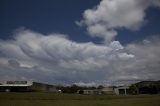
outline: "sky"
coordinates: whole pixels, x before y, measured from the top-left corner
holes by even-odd
[[[39,0],[1,0],[0,3],[0,80],[30,80],[55,84],[66,85],[75,84],[83,86],[110,85],[119,85],[130,84],[138,81],[151,80],[160,80],[160,37],[160,0]]]

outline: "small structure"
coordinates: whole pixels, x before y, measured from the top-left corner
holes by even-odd
[[[29,81],[0,81],[0,92],[34,92],[32,91],[36,92],[40,91],[41,92],[58,92],[58,91],[54,85],[52,85],[41,83]]]
[[[91,90],[93,89],[86,89],[88,90],[83,90],[83,93],[81,94],[89,94],[93,95],[94,94],[98,94],[96,95],[102,94],[101,90],[95,89]]]
[[[33,83],[30,81],[1,81],[0,84],[0,91],[3,92],[20,92],[29,91],[31,85],[32,87]]]
[[[126,95],[130,94],[130,91],[128,86],[123,86],[115,88],[114,87],[115,94],[118,95]]]
[[[101,89],[102,94],[112,95],[115,94],[114,89],[113,87],[106,87]]]

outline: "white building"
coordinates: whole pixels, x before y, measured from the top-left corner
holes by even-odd
[[[89,90],[83,90],[83,94],[102,94],[101,90],[96,89],[92,90],[88,89]]]
[[[129,87],[127,86],[124,86],[120,87],[114,88],[114,91],[116,95],[125,95],[129,94]]]
[[[42,92],[58,92],[58,91],[54,85],[52,85],[41,83],[30,81],[0,81],[0,92],[29,92],[34,91],[39,92],[37,91]]]
[[[4,86],[25,86],[23,87],[28,86],[34,85],[33,84],[33,82],[31,81],[0,81],[0,85],[1,87]]]
[[[114,92],[114,88],[112,87],[106,87],[102,89],[101,88],[101,92],[104,94],[108,94],[109,95],[116,94]]]

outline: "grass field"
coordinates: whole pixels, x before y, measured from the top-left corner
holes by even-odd
[[[69,94],[62,94],[44,93],[0,93],[0,106],[160,106],[160,95],[147,95],[129,96],[118,96],[96,95],[87,95]]]

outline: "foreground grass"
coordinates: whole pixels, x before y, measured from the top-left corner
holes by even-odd
[[[87,95],[69,94],[62,94],[44,93],[0,93],[0,106],[36,106],[34,105],[41,106],[160,106],[160,95],[148,95],[130,96],[116,96],[98,95]]]

